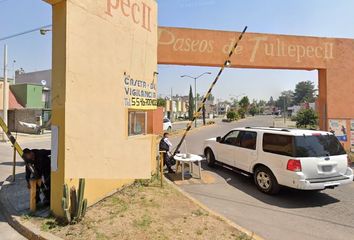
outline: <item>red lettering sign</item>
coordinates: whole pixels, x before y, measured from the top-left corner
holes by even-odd
[[[117,10],[119,12],[124,16],[131,19],[135,24],[139,24],[143,28],[151,32],[151,9],[146,3],[142,2],[141,3],[135,2],[132,3],[131,0],[107,0],[107,8],[105,12],[109,16],[113,17],[113,10]]]

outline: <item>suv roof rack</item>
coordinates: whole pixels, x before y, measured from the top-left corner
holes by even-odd
[[[277,131],[290,132],[290,130],[285,128],[276,128],[272,126],[268,127],[269,128],[265,127],[248,127],[250,126],[244,128],[249,129],[255,129],[268,130]]]

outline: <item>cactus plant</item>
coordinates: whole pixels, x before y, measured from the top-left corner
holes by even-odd
[[[75,186],[72,186],[70,190],[70,203],[71,207],[70,211],[72,216],[75,216],[76,215],[77,203],[77,197],[76,190]]]
[[[62,207],[64,211],[65,219],[66,217],[67,222],[71,222],[71,216],[69,208],[69,192],[67,184],[64,184],[63,193],[62,203]]]
[[[64,211],[65,218],[68,224],[73,224],[79,222],[85,215],[87,208],[87,199],[84,199],[84,195],[85,181],[84,179],[80,179],[79,182],[79,187],[77,192],[76,189],[73,185],[70,190],[70,194],[69,192],[68,185],[64,184],[63,190],[62,207]],[[70,206],[69,204],[70,201]]]
[[[83,201],[83,205],[81,213],[81,215],[82,213],[81,218],[84,218],[87,210],[87,199],[84,199]]]
[[[81,219],[83,203],[84,190],[85,186],[85,181],[84,179],[80,179],[79,182],[79,186],[77,199],[77,203],[76,216],[78,220]]]

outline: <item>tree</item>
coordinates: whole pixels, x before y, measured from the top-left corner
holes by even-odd
[[[262,100],[259,100],[258,105],[262,107],[266,106],[267,105],[266,101]]]
[[[294,99],[294,104],[297,105],[298,105],[305,102],[314,102],[315,100],[315,91],[314,83],[310,81],[302,81],[297,84],[295,88]]]
[[[198,93],[197,92],[196,99],[198,102],[201,98],[200,94]]]
[[[271,95],[270,99],[267,104],[269,106],[274,106],[275,103],[273,98]]]
[[[299,128],[308,128],[308,127],[312,128],[316,128],[316,127],[318,123],[318,118],[316,112],[312,109],[301,109],[297,114],[295,118],[296,122],[296,126]]]
[[[189,120],[192,120],[194,115],[194,102],[192,88],[190,85],[189,98],[189,103],[188,112]]]
[[[263,114],[266,106],[267,104],[267,102],[263,100],[259,100],[258,105],[260,115],[261,114]]]
[[[256,104],[253,104],[250,106],[249,113],[253,116],[259,112],[259,109]]]
[[[285,103],[285,107],[292,106],[293,106],[293,102],[294,92],[290,90],[286,91],[281,92],[281,94],[275,104],[275,106],[281,109],[283,109]]]
[[[158,98],[157,101],[157,106],[160,107],[165,107],[166,105],[166,100],[162,98]]]
[[[241,108],[245,110],[245,114],[246,113],[249,107],[250,103],[249,98],[246,96],[244,96],[239,102],[240,109]]]

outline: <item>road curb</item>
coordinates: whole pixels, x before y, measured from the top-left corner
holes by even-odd
[[[224,216],[212,210],[208,207],[193,197],[188,193],[182,189],[180,188],[170,180],[169,179],[165,177],[165,181],[171,186],[190,200],[201,208],[206,211],[210,214],[222,220],[228,224],[228,225],[245,234],[255,240],[266,240],[253,232],[235,223]]]
[[[56,236],[47,232],[44,232],[40,230],[33,224],[27,221],[22,220],[19,216],[16,215],[17,211],[13,207],[9,200],[4,193],[4,188],[8,187],[11,183],[6,180],[7,178],[3,180],[3,184],[0,188],[0,209],[9,225],[13,227],[16,231],[26,238],[32,240],[64,240]]]

